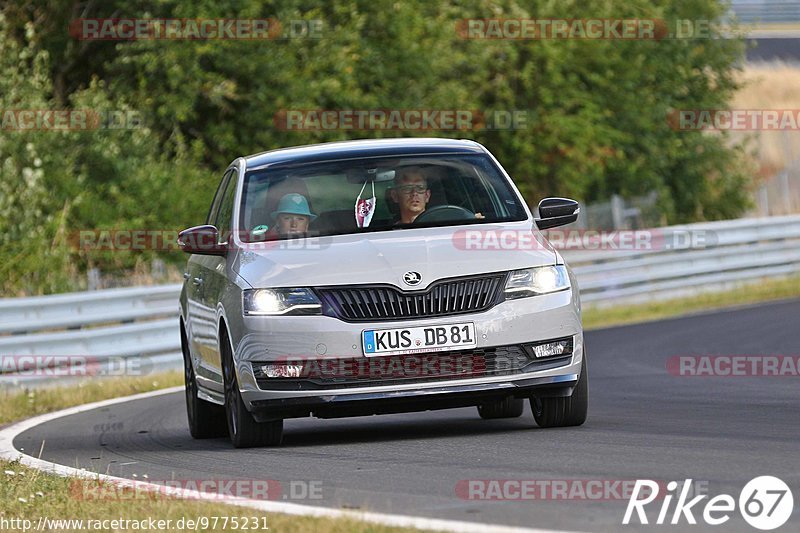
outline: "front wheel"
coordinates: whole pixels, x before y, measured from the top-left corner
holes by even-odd
[[[233,357],[227,335],[223,333],[220,337],[225,398],[225,408],[229,437],[235,448],[242,448],[266,446],[276,446],[281,444],[283,433],[283,419],[262,423],[256,422],[252,415],[248,412],[240,393],[234,365]]]
[[[482,419],[491,419],[514,418],[519,417],[523,414],[524,406],[524,399],[518,399],[510,396],[500,400],[495,400],[478,405],[477,409],[479,414]]]
[[[588,368],[586,355],[584,352],[580,376],[571,396],[567,397],[531,397],[530,402],[535,420],[540,427],[558,427],[579,426],[584,423],[587,417],[588,403]]]
[[[189,429],[192,437],[198,439],[221,437],[226,434],[226,423],[224,413],[224,409],[220,406],[203,400],[198,397],[198,389],[195,374],[189,353],[187,338],[183,327],[181,324],[181,341],[184,364],[185,390],[185,396]]]

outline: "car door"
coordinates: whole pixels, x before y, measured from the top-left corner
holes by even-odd
[[[205,256],[202,261],[203,293],[203,301],[213,323],[213,341],[208,344],[203,351],[204,356],[201,362],[210,377],[220,384],[222,383],[221,369],[216,314],[218,306],[229,283],[229,277],[231,273],[231,266],[235,258],[235,251],[232,247],[226,256]],[[237,187],[238,183],[236,169],[231,169],[216,213],[212,223],[218,230],[218,244],[225,245],[232,241],[231,234]]]
[[[217,353],[216,306],[211,300],[208,288],[210,273],[224,257],[195,254],[191,256],[186,274],[187,280],[187,289],[188,313],[192,331],[191,337],[192,347],[195,358],[197,380],[202,387],[216,389],[216,384],[220,382],[220,376],[214,370],[214,365],[209,365],[209,361],[213,361]],[[220,208],[230,182],[236,183],[231,178],[235,173],[235,169],[228,169],[223,175],[212,203],[205,223],[216,226]]]

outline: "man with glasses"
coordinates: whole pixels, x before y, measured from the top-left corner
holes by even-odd
[[[395,180],[395,184],[390,193],[392,200],[398,204],[399,208],[399,223],[404,224],[410,224],[425,210],[430,199],[431,192],[428,188],[427,180],[422,171],[418,168],[411,167],[399,170]]]

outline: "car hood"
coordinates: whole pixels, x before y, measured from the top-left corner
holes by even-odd
[[[403,282],[403,274],[413,270],[421,275],[421,282],[412,289],[423,289],[438,279],[555,264],[556,254],[550,245],[529,222],[500,225],[486,225],[409,229],[393,231],[272,242],[259,245],[244,245],[237,255],[233,269],[254,288],[367,284],[390,284],[409,290],[413,288]]]

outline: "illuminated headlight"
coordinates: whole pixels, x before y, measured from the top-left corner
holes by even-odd
[[[244,290],[243,295],[243,310],[245,315],[316,315],[321,314],[321,303],[309,288],[277,288],[275,289],[262,289]]]
[[[565,290],[570,288],[569,277],[565,265],[556,265],[554,266],[546,266],[514,271],[511,274],[505,286],[505,295],[506,299],[511,299],[555,292]]]

